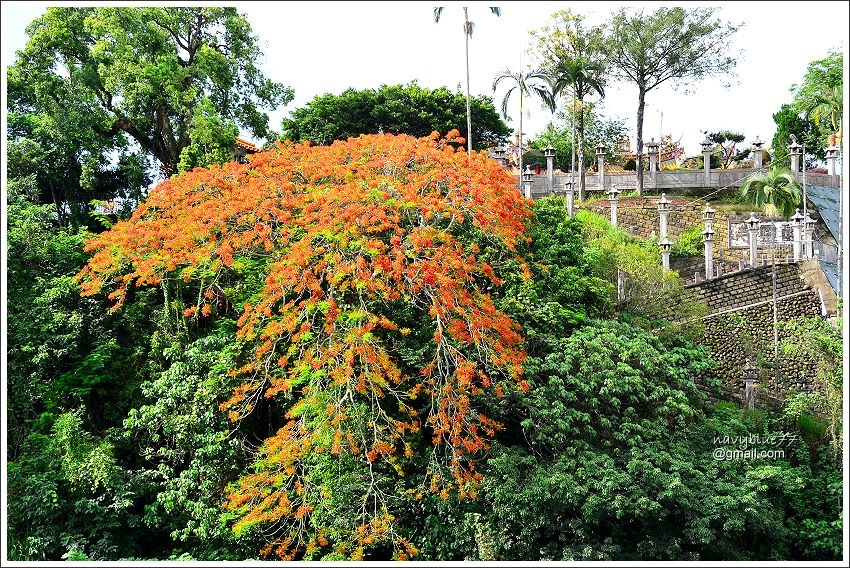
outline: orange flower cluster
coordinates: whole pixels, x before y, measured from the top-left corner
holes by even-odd
[[[241,516],[235,530],[264,525],[286,526],[264,551],[287,559],[331,546],[324,532],[312,529],[308,519],[327,496],[328,488],[312,482],[309,465],[320,455],[352,458],[371,470],[376,461],[390,466],[401,476],[411,455],[411,436],[425,434],[432,447],[429,488],[443,495],[474,496],[480,477],[473,464],[501,425],[475,410],[475,399],[487,389],[520,388],[523,357],[518,325],[495,307],[486,287],[502,283],[492,266],[482,259],[480,246],[493,245],[512,254],[525,231],[531,206],[518,192],[511,177],[481,152],[469,156],[450,145],[460,137],[455,130],[444,138],[371,135],[319,147],[288,143],[250,157],[250,163],[197,169],[159,184],[131,218],[86,243],[93,258],[78,276],[86,295],[106,289],[117,310],[131,286],[156,285],[166,280],[181,280],[198,289],[196,304],[185,311],[185,318],[209,317],[226,303],[219,281],[250,262],[260,262],[266,278],[254,301],[243,306],[237,339],[252,351],[248,363],[232,372],[244,380],[222,407],[236,421],[252,410],[263,396],[288,401],[287,424],[264,443],[255,469],[230,489],[225,506]],[[391,542],[397,558],[411,557],[416,550],[394,532],[379,483],[365,484],[361,521],[337,547],[356,557],[372,542]],[[412,333],[389,318],[402,305],[428,317],[433,327],[427,364],[415,373],[405,372],[391,346]]]

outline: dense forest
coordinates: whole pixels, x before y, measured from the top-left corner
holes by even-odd
[[[710,352],[701,343],[704,307],[661,262],[657,242],[629,235],[585,208],[570,216],[563,198],[524,199],[511,175],[483,152],[466,153],[461,95],[410,85],[317,98],[283,125],[294,140],[277,140],[261,110],[291,101],[292,89],[268,80],[251,62],[259,52],[246,19],[230,8],[99,8],[52,8],[29,27],[30,41],[10,68],[6,198],[7,233],[6,540],[9,560],[526,560],[837,560],[842,553],[842,325],[817,316],[784,323],[796,330],[780,346],[784,353],[816,362],[818,390],[788,394],[782,405],[747,409],[722,397]],[[369,123],[375,112],[363,111],[360,137],[331,133],[324,146],[300,140],[325,105],[364,100],[387,115],[392,97],[450,98],[455,120],[433,111],[434,133]],[[233,143],[240,127],[270,139],[267,149],[236,162]],[[488,98],[475,101],[494,139],[508,132]],[[617,294],[618,271],[636,275],[627,300]],[[588,113],[587,134],[617,127]],[[757,447],[780,451],[768,457],[743,457],[739,451]],[[564,138],[570,129],[552,127],[549,135]]]

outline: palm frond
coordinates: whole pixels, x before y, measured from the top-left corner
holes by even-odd
[[[433,10],[433,15],[434,23],[439,23],[444,7],[435,7]]]

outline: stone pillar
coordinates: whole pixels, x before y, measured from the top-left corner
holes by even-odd
[[[813,233],[815,222],[815,220],[811,218],[807,212],[803,221],[803,226],[804,230],[803,237],[803,243],[804,247],[803,252],[804,259],[810,259],[814,257],[813,248]]]
[[[669,271],[670,252],[672,244],[665,235],[661,239],[659,242],[661,248],[662,260],[662,265],[665,272]]]
[[[828,174],[834,178],[836,175],[836,165],[837,149],[832,143],[826,150],[826,156],[828,167]]]
[[[750,256],[750,266],[754,268],[757,266],[757,256],[758,234],[760,224],[760,220],[754,217],[754,215],[751,211],[750,217],[746,221],[748,227]]]
[[[572,182],[565,182],[566,194],[566,200],[568,213],[570,217],[574,217],[574,190]]]
[[[793,250],[793,260],[796,262],[801,259],[802,241],[802,225],[803,217],[798,208],[795,213],[791,218],[791,222],[793,237],[792,252]]]
[[[670,200],[666,198],[666,194],[662,193],[660,200],[658,201],[659,221],[659,237],[664,240],[668,235],[668,216],[670,209]]]
[[[596,147],[597,163],[598,171],[598,175],[599,191],[605,191],[604,184],[604,165],[605,151],[606,149],[604,144],[601,141]]]
[[[550,194],[554,191],[554,163],[555,149],[550,146],[545,149],[545,154],[547,166],[547,189]]]
[[[710,166],[711,148],[713,144],[707,137],[701,144],[704,161],[704,187],[710,187]]]
[[[753,146],[754,167],[760,171],[763,167],[763,146],[764,142],[757,136],[755,140],[752,142]]]
[[[607,192],[609,196],[609,200],[611,211],[611,224],[613,227],[617,227],[617,208],[618,196],[621,191],[614,187],[612,189]]]
[[[659,165],[657,151],[658,153],[659,144],[654,141],[653,137],[647,146],[649,157],[650,181],[653,188],[657,188],[658,184],[657,179],[657,172]]]
[[[712,279],[714,274],[713,261],[713,244],[715,232],[714,232],[709,225],[703,232],[705,268],[706,280]]]
[[[618,302],[622,302],[625,301],[625,275],[624,271],[618,268],[617,271],[617,292]]]
[[[801,145],[796,141],[796,137],[792,134],[791,137],[792,143],[787,147],[790,156],[791,170],[796,177],[800,170]]]
[[[530,165],[526,165],[526,170],[522,174],[522,178],[523,184],[524,194],[526,198],[531,199],[532,195],[531,192],[533,176],[533,172],[531,172]]]
[[[755,383],[758,377],[758,369],[752,366],[748,360],[742,369],[744,384],[744,395],[743,406],[749,410],[754,410],[755,404]]]

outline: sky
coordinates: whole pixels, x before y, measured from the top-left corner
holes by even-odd
[[[471,94],[493,96],[499,109],[506,85],[493,94],[492,81],[501,71],[519,69],[527,64],[528,31],[546,25],[554,11],[566,8],[585,14],[588,23],[598,23],[621,6],[652,10],[669,2],[484,2],[446,3],[440,23],[433,23],[433,2],[233,2],[248,17],[265,57],[260,66],[269,78],[294,88],[295,98],[289,105],[269,113],[273,129],[280,130],[280,120],[318,95],[341,92],[350,87],[361,89],[416,81],[423,87],[465,88],[464,43],[462,5],[469,6],[470,19],[476,23],[470,42]],[[717,6],[720,19],[744,25],[727,45],[730,52],[742,51],[733,77],[709,78],[695,84],[695,93],[684,94],[671,82],[648,93],[644,122],[645,141],[666,133],[681,141],[687,154],[698,154],[704,131],[732,130],[745,134],[747,146],[757,136],[769,144],[776,129],[771,115],[791,99],[790,86],[801,81],[810,62],[824,57],[831,48],[846,52],[850,36],[848,2],[683,2],[686,7]],[[26,43],[25,26],[50,5],[91,5],[96,3],[2,2],[2,60],[4,68],[13,62],[15,51]],[[616,83],[608,87],[602,109],[604,115],[625,120],[634,144],[638,89],[628,84]],[[523,120],[526,138],[533,138],[552,119],[551,112],[534,103]],[[510,100],[508,125],[516,130],[518,123],[518,97]],[[490,14],[489,5],[498,5],[502,11],[501,18]],[[721,84],[732,80],[728,89]],[[183,1],[183,5],[202,5]]]

